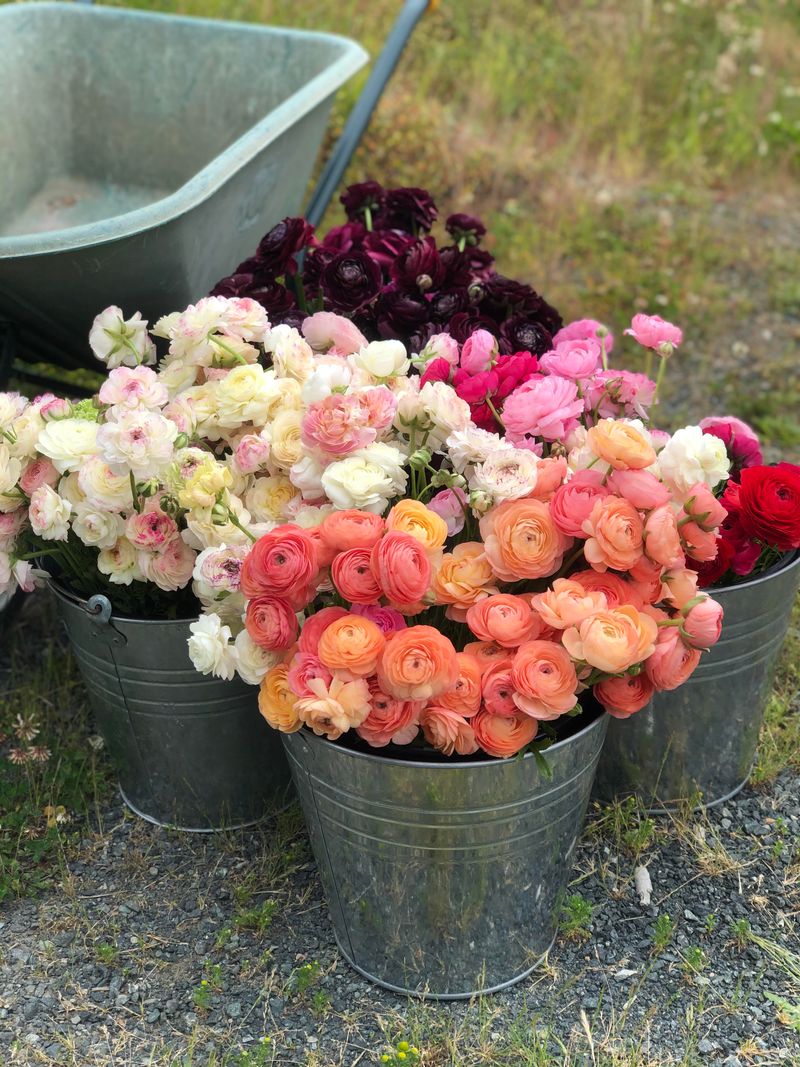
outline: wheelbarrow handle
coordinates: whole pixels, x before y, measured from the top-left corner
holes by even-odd
[[[411,35],[420,19],[428,8],[435,6],[436,0],[405,0],[403,7],[372,70],[361,94],[350,114],[340,137],[324,167],[311,197],[305,216],[315,227],[319,224],[341,181],[352,157],[362,138],[374,111]]]

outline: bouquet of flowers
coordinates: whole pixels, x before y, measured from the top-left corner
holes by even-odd
[[[727,513],[719,529],[716,557],[697,565],[701,587],[728,585],[771,568],[787,553],[800,548],[800,466],[786,462],[764,466],[758,435],[745,423],[733,416],[706,418],[699,424],[703,432],[717,437],[726,445],[731,465],[730,477],[720,491],[720,503]]]

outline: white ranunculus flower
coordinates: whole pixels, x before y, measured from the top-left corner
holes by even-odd
[[[244,497],[246,507],[256,522],[280,523],[288,521],[291,503],[300,497],[297,488],[285,475],[256,477]]]
[[[144,576],[139,565],[139,552],[131,542],[123,536],[118,539],[114,546],[100,551],[97,560],[97,568],[99,572],[106,575],[112,584],[129,585],[135,580],[143,580]]]
[[[30,524],[34,533],[46,540],[54,540],[63,541],[67,540],[69,529],[69,518],[72,511],[72,505],[48,485],[42,485],[34,491],[30,498],[29,515]]]
[[[306,406],[323,400],[336,390],[343,391],[349,387],[352,377],[352,370],[345,360],[337,359],[325,362],[318,360],[314,371],[303,385],[301,395],[302,403]]]
[[[16,510],[24,500],[17,490],[17,484],[22,473],[22,464],[20,460],[11,456],[9,450],[6,445],[0,442],[0,513],[8,513]]]
[[[696,483],[704,483],[712,489],[730,474],[730,462],[725,445],[719,438],[703,432],[699,426],[693,425],[677,430],[657,456],[657,465],[662,479],[678,496],[684,496]]]
[[[159,381],[166,389],[170,398],[175,398],[196,384],[198,373],[198,367],[177,357],[168,356],[161,364],[157,372]]]
[[[434,448],[439,448],[453,432],[466,429],[471,424],[471,416],[469,404],[458,396],[454,389],[445,382],[427,382],[420,391],[419,397],[421,406],[432,422],[432,428],[428,438],[427,445]]]
[[[125,526],[124,521],[119,514],[101,509],[84,502],[75,507],[72,525],[74,532],[85,545],[103,549],[112,548],[123,533]]]
[[[237,636],[234,643],[235,663],[239,676],[248,684],[259,685],[266,673],[278,662],[279,658],[275,653],[266,650],[255,644],[245,628]]]
[[[15,392],[0,392],[0,428],[4,429],[10,427],[14,421],[23,413],[28,403],[26,398]]]
[[[159,413],[145,409],[137,409],[129,411],[121,411],[114,420],[101,425],[97,432],[97,443],[101,456],[112,469],[123,474],[131,470],[137,479],[145,479],[158,475],[173,458],[173,444],[178,434],[176,425]]]
[[[250,539],[244,531],[229,521],[221,523],[215,522],[211,507],[198,507],[187,511],[185,518],[186,528],[181,534],[184,541],[192,548],[199,551],[209,547],[218,547],[225,545],[251,544]],[[226,505],[233,511],[239,523],[249,529],[251,520],[250,514],[238,497],[227,494],[225,500]]]
[[[308,343],[296,329],[285,324],[281,324],[272,328],[265,341],[265,350],[271,354],[273,367],[278,378],[292,378],[304,384],[314,371],[316,360],[315,354]]]
[[[407,475],[403,467],[405,457],[399,449],[385,443],[378,442],[355,452],[342,460],[330,464],[322,474],[322,485],[328,499],[339,509],[358,509],[382,515],[391,499],[404,493],[407,485]]]
[[[355,355],[355,364],[374,378],[380,380],[407,375],[410,364],[405,347],[399,340],[372,341]]]
[[[511,449],[511,445],[497,434],[470,424],[463,429],[457,430],[450,434],[446,439],[447,450],[455,470],[463,474],[467,468],[483,462],[496,452]]]
[[[512,448],[497,451],[476,467],[474,474],[469,482],[471,489],[486,492],[495,504],[528,496],[536,487],[538,457],[529,450]]]
[[[148,321],[142,319],[141,314],[137,311],[130,319],[125,320],[122,310],[115,306],[110,306],[96,316],[89,334],[89,343],[94,355],[110,369],[123,365],[131,367],[156,363],[156,349],[147,332]]]
[[[39,434],[37,442],[37,450],[49,458],[60,473],[79,470],[89,457],[95,454],[97,449],[98,426],[97,422],[76,418],[66,418],[47,422]]]
[[[272,370],[266,370],[259,364],[235,366],[225,377],[215,383],[216,421],[224,429],[235,429],[248,422],[260,427],[266,423],[274,406],[281,401],[283,382],[278,380]]]
[[[78,472],[71,472],[60,479],[57,486],[57,491],[62,498],[70,503],[73,509],[86,500],[85,496],[79,482],[79,476]]]
[[[322,476],[326,465],[313,455],[306,455],[291,467],[289,474],[289,478],[293,485],[300,490],[304,500],[317,500],[325,496],[322,484]]]
[[[222,623],[218,615],[212,613],[199,616],[198,620],[190,624],[191,635],[188,639],[188,648],[190,657],[196,669],[204,675],[210,674],[227,680],[232,679],[236,671],[236,659],[235,650],[231,645],[231,629]]]
[[[115,473],[100,456],[90,456],[77,473],[77,483],[87,503],[97,510],[121,512],[132,508],[132,493],[129,475]]]
[[[11,455],[24,460],[36,457],[38,438],[45,424],[44,419],[39,411],[32,406],[28,406],[14,421],[11,427],[13,441],[8,442],[8,448]]]

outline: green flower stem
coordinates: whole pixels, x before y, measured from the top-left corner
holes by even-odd
[[[658,397],[660,388],[663,382],[666,370],[667,358],[662,356],[657,376],[653,402],[654,405],[658,403]]]
[[[247,365],[247,362],[242,355],[236,352],[223,342],[216,337],[209,335],[208,340],[219,348],[237,363],[241,365]]]
[[[228,512],[228,516],[230,523],[240,530],[254,543],[256,543],[258,539],[254,534],[241,523],[233,511],[229,507]]]
[[[490,397],[487,394],[486,398],[486,402],[499,426],[503,429],[505,429],[504,423],[500,415],[496,409]]]

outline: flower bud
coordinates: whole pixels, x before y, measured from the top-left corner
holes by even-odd
[[[426,448],[419,448],[409,456],[408,463],[412,469],[418,470],[422,470],[431,462],[432,454],[430,450]]]

